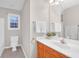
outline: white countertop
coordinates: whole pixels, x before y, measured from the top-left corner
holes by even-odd
[[[46,39],[43,37],[37,37],[36,39],[37,41],[42,43],[46,45],[51,48],[52,48],[65,55],[72,58],[79,58],[79,49],[73,48],[70,47],[61,43],[62,44],[58,44],[58,43],[54,41],[58,41],[56,40],[60,38],[58,38]]]

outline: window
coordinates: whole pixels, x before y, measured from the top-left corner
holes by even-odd
[[[8,14],[8,24],[9,30],[19,30],[20,28],[20,16],[18,15],[12,14]]]

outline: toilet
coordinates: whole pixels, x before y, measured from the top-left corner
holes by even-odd
[[[18,45],[18,36],[12,36],[11,39],[11,43],[12,51],[17,51],[17,48],[16,48]]]

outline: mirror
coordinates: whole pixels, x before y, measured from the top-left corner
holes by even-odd
[[[60,34],[59,35],[65,37],[65,38],[73,39],[73,40],[79,40],[79,3],[76,4],[74,1],[73,3],[75,3],[74,5],[71,6],[71,5],[67,4],[67,1],[66,1],[66,4],[65,1],[59,4],[59,5],[54,5],[54,6],[52,6],[50,5],[50,30],[51,32],[59,32]],[[56,28],[58,26],[59,28]],[[68,3],[70,3],[69,1]],[[58,23],[56,24],[56,23]],[[60,25],[60,24],[62,24]],[[60,28],[62,28],[60,29]],[[58,25],[57,24],[58,24]]]
[[[51,6],[50,4],[50,21],[49,19],[50,23],[50,32],[54,32],[59,36],[63,36],[62,33],[63,29],[62,31],[63,25],[61,21],[61,10],[62,10],[60,6],[56,5],[57,6]],[[60,9],[59,10],[59,8],[60,8]]]
[[[64,10],[62,14],[63,26],[64,26],[63,30],[64,28],[64,33],[65,37],[75,40],[79,40],[79,21],[78,23],[79,19],[79,15],[78,17],[79,13],[79,5],[75,5],[77,6],[74,6]]]

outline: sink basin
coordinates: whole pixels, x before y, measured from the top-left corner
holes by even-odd
[[[64,43],[64,44],[59,41],[53,41],[52,43],[61,48],[68,49],[72,48],[66,44],[68,43]]]

